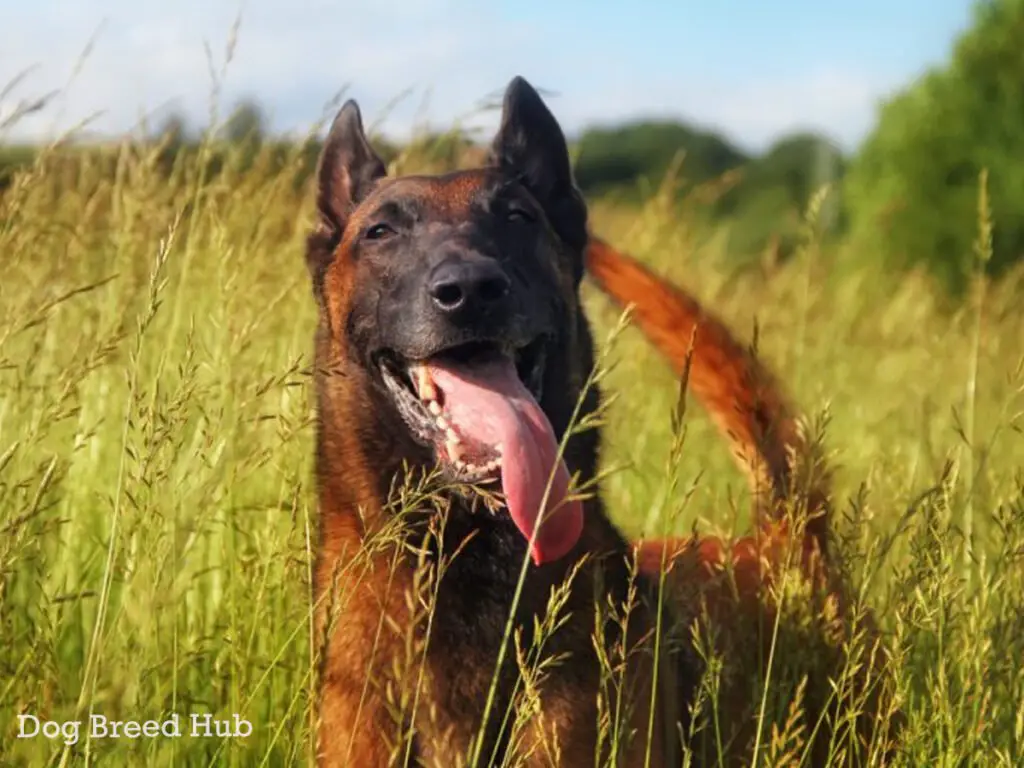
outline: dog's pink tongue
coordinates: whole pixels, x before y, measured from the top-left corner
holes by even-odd
[[[502,454],[502,484],[507,506],[514,523],[528,540],[541,520],[530,556],[536,564],[561,558],[569,552],[580,536],[583,524],[582,503],[578,500],[568,500],[569,473],[563,460],[556,464],[558,444],[551,425],[541,408],[521,382],[511,360],[497,360],[483,364],[429,364],[428,371],[433,381],[443,394],[445,416],[465,442],[483,444]],[[551,488],[543,516],[540,508],[549,484]]]

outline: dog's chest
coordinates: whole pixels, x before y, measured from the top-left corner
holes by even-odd
[[[526,580],[511,629],[507,625],[519,570],[501,567],[512,559],[491,557],[494,553],[483,549],[463,551],[460,565],[451,564],[438,585],[423,656],[425,662],[414,726],[417,761],[421,765],[454,766],[464,764],[476,741],[483,737],[481,764],[491,764],[492,755],[500,761],[511,739],[517,743],[530,738],[537,716],[538,695],[544,700],[541,709],[548,710],[569,690],[585,701],[594,701],[596,690],[596,666],[590,639],[594,619],[577,604],[569,619],[544,631],[544,615],[550,591]],[[542,627],[542,636],[534,636],[535,621]],[[504,655],[499,669],[499,654],[504,642]],[[558,665],[550,662],[554,657],[562,657]],[[486,709],[487,725],[482,727]]]

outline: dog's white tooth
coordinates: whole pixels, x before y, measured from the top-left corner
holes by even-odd
[[[436,417],[441,415],[442,411],[440,404],[435,400],[430,400],[428,405],[428,409],[430,413]]]
[[[461,465],[461,446],[459,442],[449,440],[446,444],[446,450],[449,456],[457,466]]]
[[[449,425],[446,419],[442,415],[438,415],[436,419],[436,424],[440,430],[445,431],[449,430]]]
[[[461,441],[458,434],[451,427],[446,427],[446,436],[449,443],[459,444]]]
[[[437,391],[428,369],[426,365],[416,365],[413,371],[413,378],[416,383],[417,393],[422,400],[431,401],[436,400]]]
[[[466,471],[474,475],[480,470],[476,465],[471,463],[466,463],[464,467]]]
[[[423,367],[424,372],[422,381],[421,396],[424,399],[432,402],[436,400],[437,396],[437,390],[433,381],[428,372]]]

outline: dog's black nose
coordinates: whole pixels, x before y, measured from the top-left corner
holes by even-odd
[[[511,285],[509,278],[497,262],[488,258],[454,261],[442,264],[432,273],[428,281],[428,291],[435,306],[444,313],[454,313],[466,310],[487,310],[503,303],[509,293]]]

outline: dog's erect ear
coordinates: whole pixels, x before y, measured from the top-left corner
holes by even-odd
[[[559,236],[575,250],[582,251],[586,243],[586,208],[582,197],[575,186],[565,137],[557,121],[534,88],[524,78],[516,76],[509,84],[504,95],[501,124],[492,145],[490,160],[492,164],[516,176],[530,191],[545,209]]]
[[[317,209],[319,221],[307,240],[306,259],[313,281],[314,296],[321,297],[325,272],[334,256],[334,252],[352,210],[368,193],[376,180],[386,175],[385,165],[370,145],[363,127],[360,110],[354,101],[349,100],[342,107],[332,123],[320,157],[317,173]]]
[[[352,210],[368,193],[376,180],[386,175],[385,165],[370,145],[365,133],[359,108],[355,101],[349,99],[342,107],[331,125],[319,162],[317,206],[324,223],[338,234],[344,229],[345,223]]]

